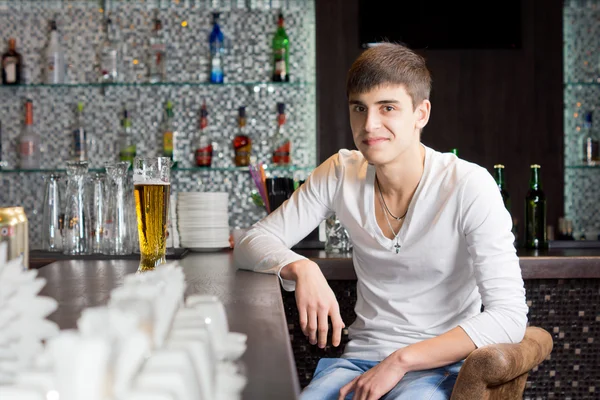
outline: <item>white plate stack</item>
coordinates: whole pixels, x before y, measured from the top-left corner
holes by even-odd
[[[228,222],[228,192],[179,192],[177,200],[177,211],[178,227],[181,246],[196,251],[217,251],[229,247],[229,240],[230,230]]]

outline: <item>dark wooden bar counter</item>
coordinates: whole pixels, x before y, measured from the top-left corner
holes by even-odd
[[[242,359],[247,371],[248,383],[243,394],[243,399],[296,399],[300,389],[291,347],[277,276],[241,271],[236,271],[231,262],[232,252],[205,254],[192,254],[179,261],[185,272],[187,285],[186,295],[197,294],[210,294],[218,296],[225,305],[231,331],[242,332],[248,335],[248,347]],[[48,281],[41,294],[55,298],[59,303],[59,309],[49,317],[63,329],[75,328],[77,320],[84,308],[106,304],[112,289],[122,284],[124,275],[136,272],[138,262],[132,260],[80,261],[58,261],[39,269],[39,275]]]
[[[199,293],[217,295],[225,305],[231,330],[246,333],[248,337],[248,349],[242,359],[247,368],[248,382],[243,399],[294,399],[313,374],[315,360],[326,355],[308,345],[304,337],[297,332],[294,295],[286,293],[282,296],[277,276],[236,270],[232,262],[232,251],[219,253],[191,253],[179,262],[185,271],[187,286],[186,295]],[[600,275],[600,249],[553,249],[539,252],[519,250],[518,254],[527,289],[528,304],[530,308],[530,322],[551,332],[555,341],[554,357],[531,376],[529,395],[569,395],[578,388],[571,386],[554,387],[550,373],[560,374],[563,383],[575,381],[593,388],[600,380],[593,365],[598,353],[597,342],[591,342],[588,332],[595,332],[600,316],[595,310],[599,299],[598,282]],[[40,268],[38,275],[48,280],[41,294],[53,297],[59,301],[59,309],[49,317],[63,329],[74,328],[83,308],[106,304],[111,290],[122,284],[124,275],[135,272],[137,268],[137,260],[61,260]],[[351,254],[329,255],[323,251],[305,250],[299,252],[318,262],[342,305],[351,315],[355,298],[355,277]],[[583,370],[592,371],[592,378],[580,376],[570,365],[581,365]],[[570,347],[581,349],[581,353],[572,353]]]

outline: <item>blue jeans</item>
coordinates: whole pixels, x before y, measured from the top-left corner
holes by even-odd
[[[449,400],[463,360],[454,364],[434,369],[408,372],[393,389],[380,399],[384,400]],[[379,363],[380,362],[355,359],[329,358],[324,358],[319,361],[312,380],[308,386],[301,393],[300,400],[337,400],[341,388],[355,378]],[[352,399],[355,393],[350,393],[345,399]]]

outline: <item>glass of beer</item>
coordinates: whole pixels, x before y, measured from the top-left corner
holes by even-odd
[[[157,266],[166,262],[166,250],[170,189],[170,173],[172,162],[169,157],[155,157],[147,158],[138,157],[134,158],[133,170],[134,194],[137,218],[141,258],[138,272],[152,270]]]

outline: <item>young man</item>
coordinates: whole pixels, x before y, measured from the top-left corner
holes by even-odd
[[[419,135],[429,120],[431,78],[424,59],[406,47],[387,42],[366,50],[353,64],[346,79],[351,126],[357,151],[341,150],[318,167],[292,197],[277,210],[251,228],[235,247],[235,260],[241,268],[278,274],[285,290],[295,290],[301,328],[311,343],[325,347],[329,317],[332,323],[332,343],[339,346],[343,326],[336,299],[317,265],[289,249],[334,212],[349,232],[353,245],[353,262],[357,277],[356,319],[349,329],[349,342],[341,359],[321,359],[312,381],[302,393],[302,399],[448,399],[463,360],[477,347],[497,343],[514,343],[522,340],[528,322],[524,286],[511,232],[511,218],[504,206],[495,181],[485,169],[448,153],[440,153],[421,144]]]

